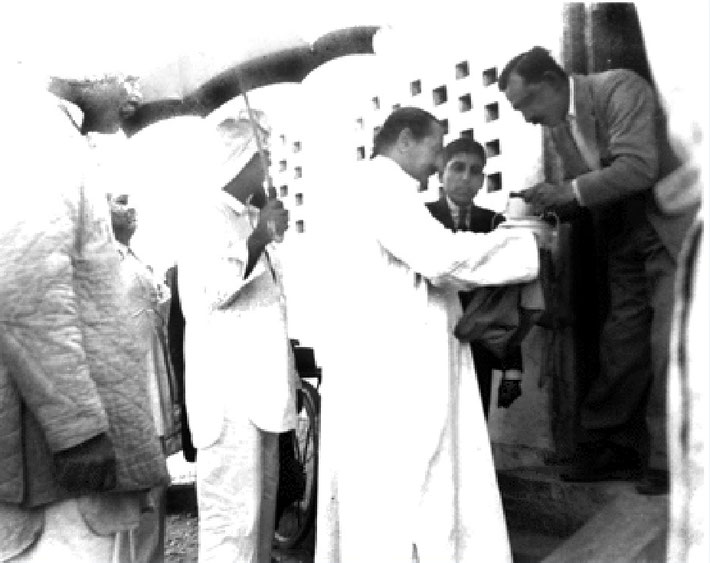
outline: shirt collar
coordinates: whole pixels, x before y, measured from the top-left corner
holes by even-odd
[[[576,119],[576,115],[575,92],[575,84],[573,76],[569,76],[569,105],[567,114],[569,119]]]
[[[450,199],[448,195],[445,196],[447,202],[450,209],[450,210],[454,211],[458,213],[460,209],[468,209],[470,208],[472,204],[466,205],[467,206],[462,206],[454,202]]]

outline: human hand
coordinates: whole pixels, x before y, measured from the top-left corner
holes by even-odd
[[[576,202],[574,191],[570,182],[564,182],[558,185],[545,182],[541,182],[519,193],[525,202],[533,205],[536,209],[545,210],[566,206]]]
[[[283,204],[279,199],[269,199],[260,211],[259,218],[257,222],[256,230],[261,231],[267,241],[270,242],[278,235],[282,235],[288,229],[289,217],[288,211],[284,208]]]
[[[500,408],[508,408],[518,397],[522,395],[521,384],[521,380],[512,380],[502,379],[498,391],[498,401],[497,406]]]
[[[54,454],[54,463],[55,477],[59,484],[71,492],[83,493],[109,491],[115,488],[117,479],[116,470],[116,455],[111,441],[106,434],[101,434],[80,444]]]

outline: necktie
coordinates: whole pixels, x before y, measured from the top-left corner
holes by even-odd
[[[576,142],[572,134],[569,121],[566,120],[556,128],[555,143],[557,151],[563,162],[567,178],[575,178],[589,171],[589,168],[585,162],[580,152]]]
[[[469,207],[459,206],[457,230],[468,230],[468,221]]]

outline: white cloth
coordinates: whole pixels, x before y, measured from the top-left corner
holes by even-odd
[[[122,559],[117,556],[116,550],[118,533],[113,533],[106,535],[100,535],[94,532],[87,524],[79,508],[79,502],[76,498],[53,503],[44,510],[44,527],[41,535],[31,547],[16,557],[9,559],[13,563],[54,563],[62,561],[70,561],[80,563],[131,563],[132,560]]]
[[[261,431],[246,418],[237,413],[230,413],[226,419],[222,433],[217,441],[209,447],[200,449],[197,456],[197,480],[199,523],[199,563],[260,563],[269,562],[274,533],[276,500],[278,481],[278,434]]]
[[[295,371],[287,330],[286,302],[281,283],[282,272],[272,244],[268,249],[269,256],[262,254],[250,275],[243,279],[248,256],[247,239],[253,230],[247,210],[239,201],[224,192],[207,192],[200,202],[195,202],[194,214],[190,218],[193,236],[188,244],[183,245],[178,261],[178,273],[182,309],[186,320],[185,337],[185,382],[186,402],[194,445],[203,449],[216,441],[221,432],[226,410],[243,411],[257,428],[273,432],[280,432],[295,428]]]
[[[414,543],[422,563],[478,560],[484,553],[486,562],[511,561],[510,549],[469,347],[453,338],[453,326],[462,313],[457,290],[477,285],[531,281],[538,274],[538,253],[533,234],[499,230],[486,234],[448,231],[430,215],[417,196],[417,183],[389,158],[379,157],[365,164],[338,193],[356,194],[369,204],[365,215],[337,214],[338,224],[328,231],[332,252],[325,250],[317,277],[324,281],[323,300],[326,306],[314,310],[326,332],[318,340],[317,349],[324,371],[322,390],[322,435],[319,480],[317,563],[359,563],[372,560],[410,563]]]

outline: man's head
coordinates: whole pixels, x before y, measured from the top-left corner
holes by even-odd
[[[219,163],[217,173],[218,182],[227,193],[244,203],[251,199],[252,204],[260,208],[265,202],[264,181],[268,172],[269,158],[268,146],[271,130],[264,112],[254,109],[250,113],[238,99],[223,106],[204,119],[216,129],[220,141],[218,153],[215,155]],[[263,163],[259,151],[260,145],[267,163]]]
[[[129,196],[126,194],[109,194],[108,197],[111,215],[111,219],[114,235],[116,240],[128,246],[136,228],[136,210],[129,202]]]
[[[512,59],[504,68],[499,78],[498,86],[516,111],[520,111],[527,122],[547,126],[555,126],[565,119],[569,105],[569,85],[567,75],[552,57],[549,52],[541,47],[536,46]]]
[[[385,121],[374,140],[373,157],[379,155],[387,156],[399,164],[406,173],[423,183],[439,169],[443,143],[444,127],[433,115],[421,109],[410,107],[396,109]]]
[[[443,167],[439,174],[444,193],[448,196],[451,201],[458,205],[466,206],[470,205],[484,183],[484,175],[483,171],[486,161],[485,151],[481,144],[471,139],[465,138],[460,138],[446,145],[443,151]]]
[[[82,133],[94,132],[103,133],[115,133],[120,129],[122,120],[126,119],[137,107],[140,97],[136,89],[134,80],[118,76],[108,76],[98,79],[75,80],[53,77],[50,81],[49,90],[58,96],[78,106],[83,111]]]

